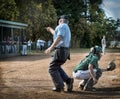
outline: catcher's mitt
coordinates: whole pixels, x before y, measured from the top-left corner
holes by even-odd
[[[116,67],[116,63],[115,65],[114,60],[113,60],[109,62],[107,69],[107,71],[111,71],[115,69]]]

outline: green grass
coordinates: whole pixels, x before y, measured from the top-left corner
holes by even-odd
[[[108,48],[107,47],[106,52],[113,53],[120,53],[120,48]]]
[[[73,53],[84,53],[89,52],[90,49],[86,48],[73,48],[69,50]]]
[[[71,53],[87,53],[91,50],[88,48],[72,48],[70,49]],[[120,48],[106,48],[106,52],[111,53],[120,53]]]
[[[72,53],[87,53],[91,50],[88,48],[71,48],[70,51]],[[120,53],[120,48],[106,48],[106,52],[111,53]],[[37,54],[44,53],[44,51],[40,51],[32,50],[30,53],[28,50],[28,54]]]

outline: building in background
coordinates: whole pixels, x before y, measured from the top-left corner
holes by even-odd
[[[28,25],[23,23],[16,22],[3,20],[0,20],[0,58],[10,56],[19,55],[21,51],[22,38],[25,36],[25,29],[26,29]]]

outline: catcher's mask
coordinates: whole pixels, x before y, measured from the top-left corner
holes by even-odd
[[[102,52],[102,48],[99,46],[95,46],[91,48],[90,51],[91,53],[95,54],[100,58]]]
[[[90,52],[94,53],[92,54],[97,54],[102,53],[102,48],[99,46],[94,46],[96,47],[92,47],[90,50]]]

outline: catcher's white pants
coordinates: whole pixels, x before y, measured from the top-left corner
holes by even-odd
[[[77,72],[73,72],[73,76],[74,78],[82,80],[87,79],[91,77],[89,70],[78,70]],[[94,70],[94,75],[96,75],[96,71],[98,70],[94,69],[93,72]]]

